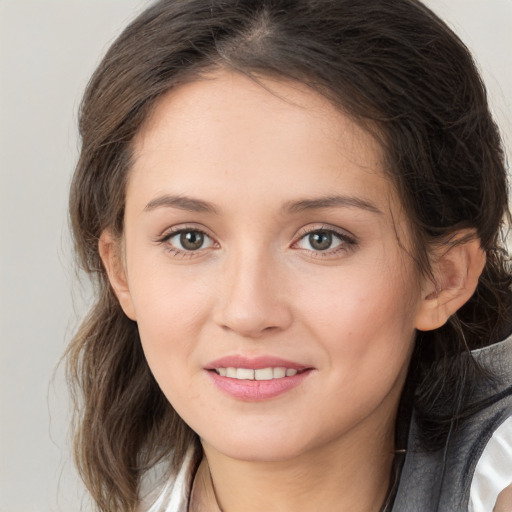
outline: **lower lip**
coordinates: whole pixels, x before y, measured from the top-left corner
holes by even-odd
[[[212,381],[220,390],[237,399],[245,401],[261,401],[273,398],[283,394],[300,385],[305,378],[311,373],[311,370],[305,370],[293,376],[269,380],[244,380],[225,377],[221,376],[214,371],[207,371],[208,375]]]

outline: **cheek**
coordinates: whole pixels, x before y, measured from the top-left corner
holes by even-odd
[[[209,290],[212,286],[207,280],[204,272],[200,273],[194,265],[177,265],[166,252],[163,247],[145,246],[143,237],[135,235],[131,249],[127,239],[127,252],[131,258],[127,261],[130,291],[136,314],[138,324],[141,331],[147,332],[152,341],[164,340],[174,333],[185,333],[191,331],[196,326],[204,308],[204,302],[208,300]]]
[[[177,272],[165,265],[155,266],[146,265],[131,274],[130,287],[137,317],[137,322],[142,345],[148,364],[157,381],[170,400],[174,388],[181,388],[180,382],[185,382],[185,378],[190,378],[186,371],[195,363],[196,353],[196,345],[195,340],[199,339],[201,330],[208,315],[210,296],[206,293],[209,287],[203,280],[190,278],[186,272]]]
[[[151,277],[138,286],[133,286],[134,305],[140,332],[143,340],[152,344],[164,346],[169,344],[170,339],[177,340],[187,333],[193,333],[200,313],[200,309],[196,295],[190,287],[180,287],[178,283],[174,283],[169,280],[158,280],[158,282],[152,282]]]
[[[384,403],[391,413],[399,395],[414,345],[414,297],[402,285],[401,277],[395,280],[386,279],[378,272],[360,273],[356,273],[332,280],[322,293],[311,294],[311,300],[302,306],[305,323],[324,353],[323,367],[327,369],[325,387],[330,390],[328,395],[321,395],[313,405],[314,416],[323,414],[327,425],[336,430],[339,426],[359,421]],[[342,406],[333,408],[334,403]]]
[[[390,372],[395,372],[407,359],[410,352],[414,335],[414,321],[418,303],[416,277],[411,270],[406,269],[392,276],[381,270],[385,265],[372,265],[363,267],[361,271],[345,271],[331,277],[329,281],[325,280],[323,288],[318,286],[318,278],[302,282],[302,289],[295,290],[295,297],[309,297],[300,307],[306,323],[315,334],[315,338],[324,345],[334,367],[339,367],[351,374],[367,368],[371,373],[371,369],[386,363],[390,365]]]

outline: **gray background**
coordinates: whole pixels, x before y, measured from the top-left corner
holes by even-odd
[[[67,426],[69,418],[66,389],[62,370],[57,364],[84,308],[88,291],[76,279],[71,257],[66,214],[67,190],[77,153],[76,114],[81,92],[100,57],[118,32],[147,1],[140,0],[0,0],[0,394],[0,512],[38,512],[91,510],[90,505],[82,501],[82,491],[71,462]],[[427,0],[427,4],[447,20],[475,54],[489,89],[493,108],[509,149],[512,145],[512,0]]]

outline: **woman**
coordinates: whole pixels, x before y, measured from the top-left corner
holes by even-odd
[[[499,136],[488,110],[485,92],[467,49],[439,19],[417,1],[162,0],[142,13],[113,44],[88,86],[81,109],[82,151],[72,185],[70,207],[77,252],[85,269],[97,277],[98,300],[69,348],[70,371],[83,396],[76,440],[77,464],[99,510],[234,511],[268,510],[459,511],[480,507],[484,477],[490,465],[499,478],[490,484],[491,504],[512,481],[510,466],[485,459],[489,448],[506,446],[511,413],[511,270],[499,233],[508,214],[505,170]],[[142,486],[159,461],[164,463],[164,479],[144,501]]]

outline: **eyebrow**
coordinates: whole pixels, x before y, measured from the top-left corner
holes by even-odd
[[[337,195],[308,199],[304,199],[286,202],[281,211],[288,214],[299,213],[308,210],[344,207],[358,208],[378,214],[383,214],[373,203],[367,200],[351,196],[344,196]],[[178,195],[162,195],[152,200],[145,206],[144,211],[151,211],[160,208],[174,208],[193,212],[218,214],[216,207],[212,203],[186,196]]]
[[[377,214],[382,214],[382,212],[376,205],[369,201],[358,197],[338,195],[330,196],[286,202],[282,210],[289,213],[298,213],[307,210],[331,208],[343,207],[358,208]]]
[[[161,207],[174,208],[193,212],[208,213],[217,213],[217,209],[210,203],[202,200],[180,195],[163,195],[152,200],[145,206],[144,211],[151,211]]]

